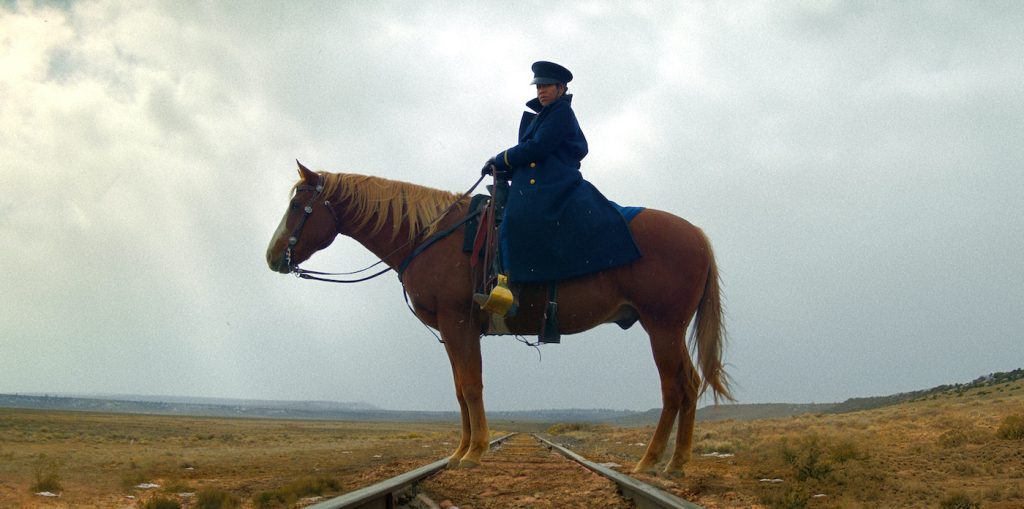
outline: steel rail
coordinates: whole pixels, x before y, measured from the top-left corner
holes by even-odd
[[[536,434],[531,435],[560,454],[582,465],[592,471],[615,482],[623,496],[632,500],[636,505],[638,509],[703,509],[702,507],[687,501],[607,467],[594,463],[559,445],[541,437]]]
[[[448,467],[448,457],[386,480],[351,492],[332,499],[309,506],[305,509],[392,509],[396,507],[399,495],[420,481],[437,473]],[[493,448],[518,433],[511,433],[490,442],[489,447]]]
[[[307,509],[394,509],[399,506],[399,500],[403,495],[411,496],[411,489],[419,482],[442,471],[448,467],[448,457],[386,480],[307,507]],[[692,503],[607,467],[594,463],[566,448],[532,433],[534,438],[550,449],[617,484],[619,492],[626,498],[631,499],[638,509],[704,509],[703,507]],[[489,445],[492,449],[518,433],[512,433],[491,441]]]

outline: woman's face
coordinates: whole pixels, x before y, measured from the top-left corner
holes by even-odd
[[[565,92],[565,86],[562,84],[536,84],[537,93],[537,97],[542,106],[547,106],[559,98]]]

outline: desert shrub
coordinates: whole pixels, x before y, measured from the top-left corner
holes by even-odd
[[[29,489],[34,492],[48,492],[57,493],[63,490],[61,479],[59,472],[61,465],[61,461],[54,459],[48,459],[45,455],[41,455],[36,462],[33,468],[34,472],[34,482]]]
[[[255,507],[259,509],[268,509],[282,507],[286,507],[294,503],[298,499],[292,495],[279,492],[277,489],[273,491],[263,492],[255,496],[253,500]]]
[[[973,464],[969,462],[955,462],[952,467],[953,472],[961,476],[969,476],[978,475],[979,471],[977,467]]]
[[[577,431],[588,431],[592,429],[593,425],[582,423],[560,423],[550,426],[547,431],[549,434],[556,435]]]
[[[811,435],[791,447],[787,441],[783,443],[781,451],[784,462],[793,468],[796,479],[802,482],[810,479],[823,480],[833,471],[832,465],[824,458],[825,452],[821,444],[821,439],[815,435]]]
[[[852,440],[847,439],[836,444],[831,448],[830,455],[833,460],[838,463],[845,463],[854,460],[865,460],[869,457],[867,453],[862,450],[857,443]]]
[[[694,445],[693,452],[697,454],[703,454],[716,452],[721,453],[735,453],[735,446],[730,442],[718,440],[703,440]]]
[[[943,447],[952,448],[961,446],[967,442],[967,434],[961,429],[957,428],[946,431],[938,437],[938,443]]]
[[[326,478],[302,478],[275,490],[261,493],[255,497],[254,502],[257,508],[266,509],[290,506],[303,497],[314,496],[321,496],[326,492],[336,492],[341,490],[341,484],[335,480]]]
[[[1012,440],[1024,440],[1024,415],[1011,415],[1004,418],[997,431],[997,436],[1003,439]]]
[[[1000,501],[1002,497],[1003,488],[998,486],[986,489],[983,495],[984,499],[991,502]]]
[[[168,480],[163,483],[162,490],[168,493],[176,493],[189,492],[193,491],[192,487],[185,481],[178,479],[174,479],[172,480]]]
[[[221,490],[204,490],[197,493],[195,509],[233,509],[240,506],[241,502],[240,498],[228,492]]]
[[[142,505],[142,509],[181,509],[181,504],[175,500],[161,497],[157,497],[147,501]]]
[[[980,509],[981,504],[972,500],[965,494],[961,492],[957,492],[952,494],[941,501],[940,506],[941,509]]]
[[[131,490],[140,484],[148,482],[152,478],[150,472],[139,470],[137,465],[133,465],[131,470],[128,471],[121,474],[121,487],[126,490]]]
[[[762,496],[762,502],[768,507],[772,509],[804,509],[808,507],[811,498],[806,489],[800,486],[791,486],[780,492],[772,492]]]
[[[31,491],[36,492],[48,492],[57,493],[63,490],[59,475],[55,473],[48,473],[41,476],[37,476],[35,481],[31,487]]]

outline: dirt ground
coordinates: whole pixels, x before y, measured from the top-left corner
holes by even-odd
[[[954,500],[967,501],[987,509],[1024,509],[1024,440],[1000,437],[1000,430],[1024,417],[1024,381],[955,392],[924,400],[868,411],[829,415],[806,415],[786,419],[697,423],[694,452],[683,479],[637,476],[681,497],[709,508],[809,507],[834,508],[936,508],[948,501],[948,507],[973,507],[951,504]],[[559,440],[593,461],[622,463],[622,472],[634,467],[653,429],[586,426],[558,435]]]
[[[334,482],[338,488],[323,490],[322,497],[350,491],[433,461],[450,453],[458,442],[458,431],[452,424],[410,424],[206,418],[54,412],[0,409],[0,508],[91,508],[136,507],[154,496],[179,500],[186,508],[202,491],[222,491],[237,497],[243,507],[255,507],[255,499],[264,493],[275,493],[301,480],[313,485],[322,479]],[[46,476],[58,479],[60,498],[50,498],[34,495],[33,485]],[[288,498],[313,498],[317,494],[303,494]],[[150,488],[137,488],[149,484],[158,485]]]
[[[214,492],[232,497],[240,507],[303,505],[371,484],[447,456],[459,441],[456,424],[363,423],[116,415],[0,409],[0,508],[140,507],[153,497],[176,500],[184,507],[195,507],[198,494]],[[1004,438],[1000,430],[1024,416],[1024,380],[875,410],[835,415],[808,415],[784,419],[698,423],[693,457],[682,479],[643,475],[638,478],[708,508],[934,508],[955,500],[989,509],[1024,508],[1024,440]],[[579,507],[619,507],[619,499],[591,482],[588,472],[550,474],[549,458],[537,456],[529,467],[516,466],[493,453],[476,469],[447,472],[423,485],[461,507],[541,507],[559,491],[576,500],[596,501]],[[542,427],[551,437],[593,461],[628,473],[642,454],[653,429],[566,423]],[[36,496],[35,485],[52,480],[59,498]],[[494,422],[494,437],[523,428]],[[500,479],[503,487],[487,489],[491,478]]]
[[[443,507],[450,505],[463,509],[518,508],[568,508],[629,509],[636,506],[617,493],[614,483],[559,455],[540,446],[537,440],[525,434],[517,434],[501,445],[499,449],[491,453],[488,461],[477,468],[448,470],[420,484],[421,491]]]

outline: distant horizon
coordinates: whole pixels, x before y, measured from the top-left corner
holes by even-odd
[[[21,396],[113,400],[120,398],[130,401],[157,403],[171,402],[188,403],[174,400],[193,400],[198,401],[252,403],[319,403],[343,406],[361,406],[360,410],[396,412],[450,413],[459,409],[428,410],[416,409],[386,408],[364,402],[331,400],[285,399],[260,399],[246,398],[147,394],[111,393],[37,392],[12,392],[0,391],[0,396]],[[835,405],[851,400],[870,398],[881,398],[932,390],[940,387],[964,385],[983,380],[1002,373],[1011,373],[1024,369],[1024,367],[1003,371],[995,371],[974,377],[966,381],[952,382],[895,393],[855,396],[839,401],[814,401],[808,402],[782,401],[747,403],[739,401],[705,405],[698,408],[711,408],[724,405],[728,406],[739,405]],[[656,407],[640,410],[603,407],[566,407],[562,408],[539,408],[512,410],[504,409],[487,409],[488,412],[523,413],[553,411],[605,411],[643,413],[662,408]]]

